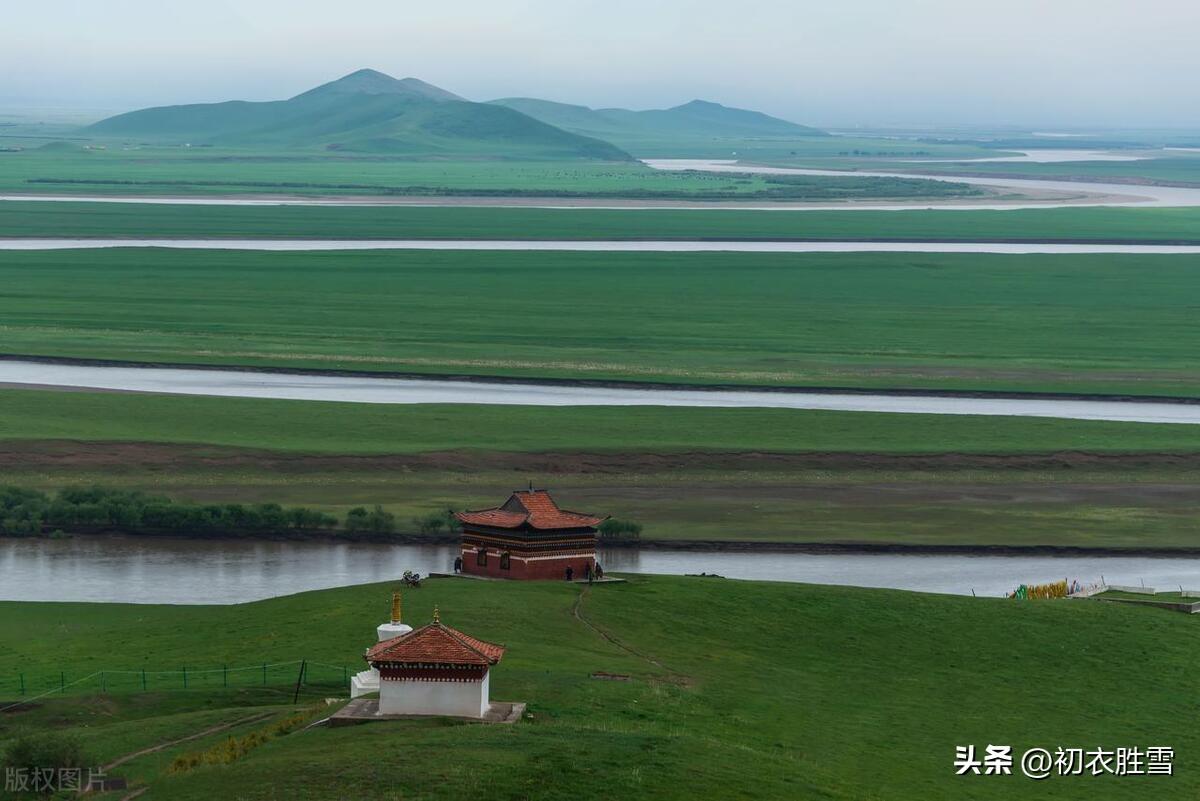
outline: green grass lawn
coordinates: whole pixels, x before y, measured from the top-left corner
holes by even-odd
[[[5,252],[0,255],[0,314],[6,353],[184,363],[265,365],[411,372],[751,384],[1062,391],[1200,395],[1195,356],[1200,344],[1194,313],[1200,304],[1200,258],[1193,256],[1016,256],[949,254],[837,254],[412,252],[268,253],[115,249],[100,251]]]
[[[53,490],[68,486],[112,485],[206,503],[276,503],[310,506],[341,516],[352,506],[381,504],[397,515],[401,531],[414,531],[411,520],[451,508],[485,507],[530,480],[553,487],[565,504],[643,523],[645,538],[813,542],[897,542],[913,544],[1068,545],[1117,548],[1194,547],[1200,544],[1199,427],[1005,417],[935,416],[773,410],[384,405],[0,389],[0,483]]]
[[[418,454],[431,451],[588,452],[702,453],[708,451],[795,453],[972,454],[1040,454],[1074,450],[1101,453],[1150,452],[1188,454],[1200,449],[1200,426],[1063,420],[1038,418],[868,413],[765,409],[713,409],[657,407],[554,407],[483,405],[393,405],[0,389],[0,440],[75,440],[199,444],[327,454]]]
[[[8,201],[0,203],[0,237],[200,237],[485,239],[608,239],[915,240],[994,241],[1019,240],[1179,242],[1200,242],[1200,208],[1078,208],[957,211],[915,209],[903,211],[808,211],[797,213],[727,209],[548,209],[509,207],[383,207],[205,206]]]
[[[509,647],[492,678],[492,698],[528,701],[531,717],[510,728],[415,721],[297,732],[267,743],[236,763],[165,775],[172,754],[198,747],[175,748],[117,771],[149,786],[145,799],[404,798],[692,798],[702,795],[766,799],[848,799],[1077,798],[1082,792],[1107,799],[1190,798],[1198,791],[1193,702],[1188,700],[1197,652],[1191,617],[1114,604],[983,600],[888,591],[666,577],[635,577],[627,584],[581,590],[555,583],[482,583],[436,579],[404,598],[409,622],[426,621],[437,604],[445,622]],[[390,586],[366,585],[225,607],[0,603],[0,674],[118,667],[237,664],[305,658],[334,663],[356,661],[386,610]],[[97,746],[105,729],[120,733],[121,748],[144,747],[250,708],[292,701],[267,692],[257,699],[218,690],[155,694],[150,703],[125,695],[72,697],[2,719],[0,737],[11,736],[28,720],[86,733]],[[1054,777],[1040,784],[1018,776],[956,777],[952,763],[956,745],[1011,744],[1018,753],[1029,747],[1170,746],[1175,749],[1175,777]],[[1128,665],[1135,661],[1153,671],[1154,681],[1131,681]],[[629,683],[590,680],[595,670],[630,674]],[[70,708],[74,713],[57,722],[48,712]],[[142,720],[140,736],[131,733],[129,719]],[[162,722],[149,714],[161,704]]]
[[[981,191],[957,183],[914,179],[727,175],[658,171],[638,162],[504,160],[497,158],[426,160],[376,155],[335,154],[303,150],[159,147],[126,147],[111,141],[105,150],[82,151],[77,147],[0,153],[0,190],[36,194],[99,194],[154,195],[229,194],[448,196],[614,197],[612,198],[838,200],[844,199],[973,196]]]

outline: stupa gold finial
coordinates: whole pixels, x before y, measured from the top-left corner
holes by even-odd
[[[439,608],[435,605],[433,613],[433,623],[440,623],[440,615]]]
[[[399,624],[401,621],[401,595],[399,591],[394,591],[392,596],[391,615],[391,624]]]

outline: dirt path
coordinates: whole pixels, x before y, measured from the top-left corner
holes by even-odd
[[[599,627],[587,619],[582,613],[582,604],[585,597],[590,594],[592,588],[584,586],[577,595],[572,608],[572,614],[581,623],[600,637],[625,652],[659,669],[667,674],[666,680],[673,684],[686,685],[691,684],[691,678],[686,675],[674,670],[651,656],[635,649]]]
[[[160,751],[182,743],[198,739],[246,724],[261,722],[276,715],[276,712],[260,713],[205,729],[187,736],[168,741],[124,755],[113,761],[102,766],[102,771],[106,773],[119,766],[139,757]],[[150,786],[144,786],[134,789],[129,793],[122,797],[122,801],[128,801],[139,796],[148,790]]]

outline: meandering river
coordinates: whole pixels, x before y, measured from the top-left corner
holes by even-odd
[[[905,201],[781,202],[744,201],[618,200],[588,198],[556,199],[537,198],[407,197],[330,196],[322,197],[273,196],[220,196],[0,194],[0,201],[22,201],[166,204],[175,205],[268,206],[515,206],[533,208],[584,208],[641,209],[672,208],[732,208],[797,211],[814,210],[904,210],[911,209],[996,210],[1023,208],[1051,208],[1095,205],[1116,206],[1200,206],[1200,188],[1022,178],[1003,178],[926,174],[917,169],[912,172],[823,170],[746,165],[732,160],[646,159],[645,163],[655,169],[745,173],[847,177],[919,178],[968,184],[992,189],[1013,190],[1030,195],[1027,199],[972,200],[959,198]],[[980,164],[979,169],[989,169],[989,164]]]
[[[1200,424],[1200,404],[1162,402],[1053,399],[1006,397],[964,397],[770,390],[764,389],[722,390],[610,387],[601,385],[565,386],[550,384],[375,377],[355,375],[331,375],[203,369],[81,365],[0,360],[0,385],[23,387],[63,387],[171,394],[388,404],[420,404],[441,403],[552,406],[651,406],[729,408],[767,408],[959,415],[1024,416],[1070,419],[1183,424]]]
[[[407,569],[424,574],[450,571],[455,551],[453,546],[378,545],[325,542],[204,541],[160,538],[80,537],[68,539],[0,539],[0,600],[205,604],[237,603],[316,589],[395,580]],[[1131,557],[1033,557],[873,555],[827,555],[603,549],[599,557],[607,572],[674,574],[716,573],[727,578],[832,584],[997,597],[1023,583],[1040,583],[1066,578],[1088,584],[1105,580],[1114,584],[1145,585],[1161,589],[1200,588],[1200,559]]]
[[[109,248],[152,248],[269,251],[347,251],[372,250],[638,252],[843,253],[967,253],[1022,254],[1200,254],[1200,245],[1167,245],[1120,243],[1040,243],[962,242],[769,241],[571,240],[405,240],[321,239],[230,239],[0,238],[0,250],[30,251]]]

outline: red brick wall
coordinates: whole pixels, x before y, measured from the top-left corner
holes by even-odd
[[[595,553],[568,555],[550,558],[543,557],[528,561],[516,556],[510,557],[509,570],[501,569],[501,559],[498,551],[489,551],[486,565],[477,565],[476,549],[472,548],[462,550],[463,573],[499,578],[533,580],[539,579],[554,580],[565,580],[565,569],[569,566],[575,570],[574,578],[584,578],[589,565],[595,568]]]

